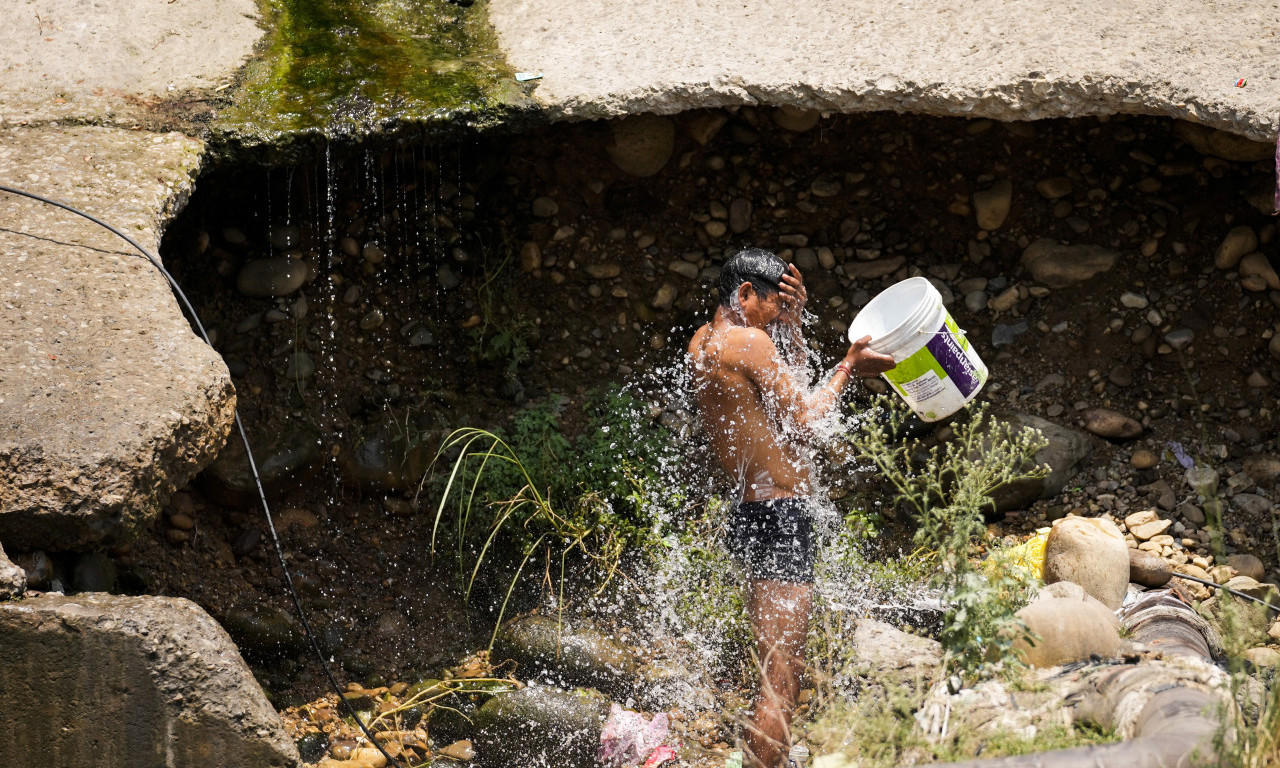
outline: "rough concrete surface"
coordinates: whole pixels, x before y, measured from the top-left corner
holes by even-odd
[[[139,112],[160,101],[229,85],[238,68],[244,63],[262,32],[257,26],[255,0],[6,0],[0,12],[0,125],[55,120],[130,122]]]
[[[889,110],[1021,120],[1117,113],[1159,114],[1188,120],[1273,142],[1280,112],[1280,5],[1252,0],[1160,0],[1049,2],[1044,0],[879,2],[872,0],[813,0],[805,3],[728,0],[490,0],[490,16],[513,69],[543,74],[533,94],[556,118],[583,119],[643,112],[672,113],[691,108],[763,103],[807,107],[830,112]]]
[[[198,606],[184,599],[83,594],[72,597],[50,594],[0,606],[0,724],[6,737],[0,752],[0,768],[27,768],[31,766],[95,766],[99,768],[207,768],[211,766],[296,766],[301,762],[279,719],[225,631]]]
[[[34,201],[0,192],[0,372],[0,540],[13,549],[82,549],[121,538],[153,519],[164,497],[214,458],[231,427],[234,399],[230,377],[220,357],[193,335],[164,279],[144,257],[133,252],[123,240],[82,218]],[[158,135],[103,127],[45,128],[0,130],[0,181],[61,200],[108,220],[154,251],[159,228],[190,189],[202,144],[179,134]]]

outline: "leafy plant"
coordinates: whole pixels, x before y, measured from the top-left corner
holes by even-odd
[[[626,550],[652,538],[656,525],[646,514],[657,453],[668,449],[664,431],[636,417],[644,404],[624,393],[614,390],[589,397],[587,422],[581,437],[572,442],[561,433],[559,414],[564,406],[563,400],[548,400],[521,410],[504,433],[474,428],[457,429],[443,441],[436,459],[455,456],[440,479],[439,500],[432,527],[433,552],[443,529],[452,522],[457,549],[461,552],[470,547],[477,553],[465,586],[469,593],[482,567],[501,546],[517,550],[519,563],[503,603],[504,610],[521,573],[536,553],[544,553],[548,563],[558,561],[559,604],[563,605],[565,577],[571,557],[580,556],[594,568],[576,575],[595,583],[597,595],[616,576]]]
[[[927,446],[920,438],[898,440],[910,412],[896,399],[882,398],[881,418],[862,418],[852,440],[862,458],[870,461],[895,493],[894,502],[910,509],[919,525],[913,541],[938,554],[938,570],[931,582],[948,594],[947,607],[941,638],[950,665],[969,673],[985,674],[994,663],[1019,664],[1010,651],[1015,640],[1027,631],[1014,614],[1024,591],[1016,580],[986,576],[974,566],[974,545],[985,532],[984,511],[992,507],[991,494],[1006,483],[1047,475],[1047,468],[1035,465],[1032,456],[1047,444],[1038,431],[1016,428],[990,418],[987,404],[969,408],[969,418],[952,422],[953,437],[944,443]]]

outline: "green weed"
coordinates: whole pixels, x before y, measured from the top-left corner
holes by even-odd
[[[870,461],[895,494],[894,503],[908,507],[917,522],[916,545],[936,553],[938,569],[930,581],[947,595],[947,609],[940,638],[951,666],[969,674],[983,675],[1001,667],[1021,664],[1012,651],[1013,643],[1027,631],[1014,614],[1023,600],[1025,586],[1011,576],[990,576],[975,568],[974,545],[985,533],[984,512],[992,507],[991,494],[1002,486],[1025,478],[1044,477],[1048,468],[1036,466],[1031,458],[1046,444],[1042,436],[1034,430],[1019,430],[991,418],[986,404],[969,408],[968,420],[958,419],[952,426],[954,437],[943,444],[928,446],[920,439],[897,440],[910,413],[897,399],[882,398],[881,418],[863,418],[851,440],[861,458]]]

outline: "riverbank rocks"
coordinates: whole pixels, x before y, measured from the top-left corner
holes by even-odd
[[[998,229],[1004,222],[1010,211],[1012,195],[1012,182],[1006,178],[995,182],[987,189],[974,192],[972,198],[976,223],[982,229],[987,231]]]
[[[1133,439],[1142,434],[1143,428],[1141,424],[1134,419],[1112,410],[1101,408],[1090,408],[1082,412],[1081,416],[1085,429],[1095,435],[1114,441],[1121,441]]]
[[[595,687],[610,693],[625,694],[635,687],[640,665],[633,652],[581,620],[558,619],[554,616],[526,615],[507,621],[498,632],[490,656],[496,662],[509,659],[516,661],[518,675],[525,679],[538,679],[566,687],[581,686]]]
[[[27,588],[27,579],[26,572],[19,566],[9,560],[6,556],[2,546],[0,546],[0,601],[10,599],[21,596]]]
[[[1276,614],[1261,604],[1228,595],[1225,599],[1223,591],[1215,590],[1202,604],[1202,613],[1210,619],[1223,637],[1237,637],[1246,642],[1267,642],[1269,631]],[[1236,576],[1224,582],[1226,587],[1259,600],[1263,600],[1273,605],[1280,606],[1280,589],[1269,583],[1261,583],[1247,576]],[[1224,604],[1229,599],[1231,610],[1227,610]]]
[[[1025,508],[1038,499],[1050,497],[1059,493],[1085,460],[1092,454],[1097,441],[1084,433],[1026,413],[1017,412],[997,417],[996,423],[1009,424],[1011,434],[1016,435],[1021,430],[1029,429],[1038,430],[1048,443],[1032,457],[1033,464],[1048,466],[1049,474],[1042,478],[1027,478],[1000,486],[990,495],[998,513]]]
[[[1149,588],[1163,587],[1172,578],[1172,571],[1167,562],[1161,557],[1153,553],[1135,548],[1130,548],[1128,552],[1130,565],[1129,576],[1129,581]]]
[[[34,764],[57,766],[207,768],[211,765],[271,767],[298,766],[299,756],[276,714],[223,629],[194,603],[177,598],[50,594],[0,605],[0,706],[6,725],[5,746],[0,751],[0,768],[26,768]]]
[[[1088,658],[1095,655],[1105,659],[1118,655],[1124,646],[1119,636],[1119,623],[1112,610],[1075,585],[1060,583],[1046,587],[1044,594],[1016,613],[1036,639],[1033,646],[1025,639],[1016,640],[1014,647],[1023,654],[1026,662],[1033,667],[1050,667]]]
[[[472,716],[476,734],[474,741],[476,765],[488,768],[503,768],[514,765],[545,765],[560,768],[594,768],[598,765],[596,753],[610,702],[601,693],[589,689],[561,690],[539,686],[530,686],[519,690],[495,695]]]
[[[917,683],[923,680],[931,679],[942,663],[942,652],[940,643],[933,639],[903,632],[892,625],[871,619],[860,619],[852,637],[858,664],[869,679],[881,684],[904,683]]]
[[[1233,269],[1246,254],[1252,253],[1257,250],[1258,240],[1255,231],[1250,226],[1239,226],[1230,230],[1216,249],[1214,259],[1215,267],[1222,270]]]
[[[1063,288],[1087,280],[1100,273],[1108,271],[1114,266],[1118,258],[1118,252],[1092,245],[1067,245],[1048,238],[1042,238],[1033,242],[1022,252],[1021,263],[1031,274],[1034,280],[1051,288]]]
[[[1129,582],[1129,562],[1128,547],[1118,527],[1109,520],[1102,518],[1067,517],[1054,522],[1045,545],[1044,579],[1047,585],[1065,580],[1077,584],[1087,593],[1112,610],[1120,608]]]
[[[649,177],[659,172],[671,157],[674,147],[675,126],[670,118],[649,114],[644,114],[612,121],[613,142],[606,150],[616,166],[627,174],[638,177]]]

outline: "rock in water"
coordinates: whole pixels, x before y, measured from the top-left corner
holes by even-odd
[[[278,717],[223,629],[195,604],[183,599],[86,594],[69,597],[51,594],[0,605],[0,705],[9,726],[4,749],[0,749],[0,768],[30,766],[35,755],[39,764],[115,768],[162,765],[178,768],[203,768],[214,765],[280,768],[299,765],[299,755]],[[38,680],[42,687],[34,700],[31,684]]]
[[[482,766],[542,765],[564,768],[597,768],[596,754],[609,702],[600,692],[587,689],[566,691],[530,685],[520,690],[496,695],[477,711],[473,718],[476,734],[474,741],[477,763]]]
[[[1099,273],[1111,270],[1118,258],[1118,252],[1092,245],[1065,245],[1048,238],[1041,238],[1031,243],[1023,252],[1021,262],[1037,281],[1051,288],[1063,288],[1086,280]]]
[[[988,189],[972,193],[976,221],[979,227],[984,230],[994,230],[999,228],[1004,222],[1010,210],[1012,194],[1012,184],[1010,180],[1004,179],[996,182]]]
[[[1128,586],[1130,566],[1127,544],[1118,527],[1107,519],[1068,517],[1054,522],[1045,547],[1044,579],[1047,585],[1062,581],[1069,581],[1082,587],[1087,593],[1112,610],[1120,608]]]
[[[286,296],[299,289],[305,282],[308,272],[307,266],[303,261],[282,257],[254,260],[244,264],[237,277],[237,288],[242,295],[253,298],[268,298]]]
[[[584,624],[572,625],[553,616],[526,615],[506,622],[495,639],[491,654],[493,660],[514,659],[525,678],[537,677],[564,687],[581,685],[595,687],[610,693],[625,694],[634,688],[640,664],[632,652],[597,630]]]
[[[1124,646],[1119,636],[1119,624],[1112,610],[1089,595],[1076,597],[1047,596],[1036,600],[1017,612],[1017,616],[1025,622],[1029,630],[1038,638],[1033,647],[1024,640],[1015,642],[1015,649],[1023,652],[1027,663],[1035,667],[1051,667],[1087,658],[1095,654],[1105,659],[1118,655]]]
[[[1133,419],[1111,410],[1098,408],[1084,410],[1081,415],[1084,422],[1085,429],[1091,433],[1112,440],[1126,440],[1134,438],[1142,434],[1143,428],[1140,423]]]
[[[26,572],[20,567],[7,559],[2,546],[0,546],[0,602],[22,595],[27,588],[27,581]]]
[[[649,177],[659,172],[666,164],[673,153],[675,128],[673,122],[668,118],[650,114],[644,114],[613,121],[613,144],[606,149],[616,166],[628,174],[639,177]]]

